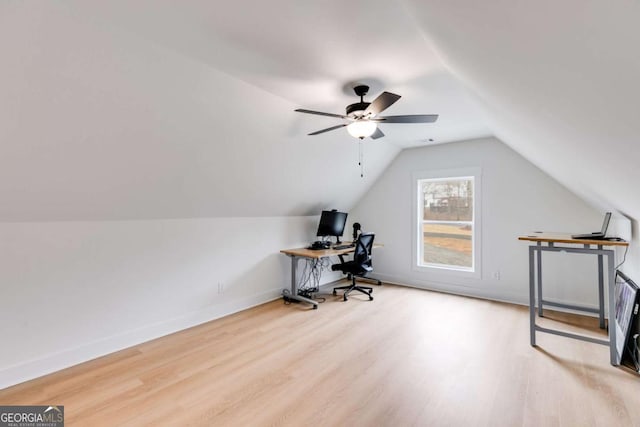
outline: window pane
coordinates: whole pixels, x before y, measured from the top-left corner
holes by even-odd
[[[429,224],[423,224],[423,243],[424,247],[423,256],[423,262],[430,264],[440,264],[470,268],[472,268],[472,225],[468,224],[445,224],[431,223]]]
[[[466,178],[467,179],[436,180],[426,180],[421,182],[421,189],[424,201],[423,220],[458,221],[472,221],[473,217],[473,179]]]

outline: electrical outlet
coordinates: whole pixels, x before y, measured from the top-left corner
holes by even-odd
[[[501,276],[501,274],[499,270],[493,273],[493,276],[495,280],[500,280]]]

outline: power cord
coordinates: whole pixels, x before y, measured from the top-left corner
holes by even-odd
[[[328,270],[330,264],[328,259],[323,258],[321,259],[307,259],[301,277],[301,282],[299,286],[298,295],[315,300],[319,302],[324,302],[326,298],[315,298],[314,294],[319,291],[321,275],[324,270]]]
[[[624,264],[626,260],[627,253],[629,248],[629,246],[626,246],[625,249],[624,256],[623,254],[623,259],[614,269],[614,270],[618,270],[620,266]]]

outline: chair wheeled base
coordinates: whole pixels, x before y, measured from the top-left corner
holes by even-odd
[[[370,287],[356,285],[355,276],[352,276],[352,284],[345,286],[335,287],[333,290],[333,296],[337,295],[337,290],[345,290],[343,296],[343,300],[346,301],[348,300],[348,295],[353,291],[358,291],[368,296],[370,301],[374,299],[372,295],[371,296],[373,289]]]
[[[374,279],[374,278],[358,276],[361,279],[359,280],[364,280],[368,282],[375,282],[376,285],[381,286],[382,286],[382,281],[381,281],[378,279]],[[348,276],[347,274],[347,279],[350,280],[352,279],[352,275],[350,273]]]

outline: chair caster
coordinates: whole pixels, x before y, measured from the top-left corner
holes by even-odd
[[[344,296],[343,297],[343,301],[347,301],[348,300],[346,295]]]
[[[318,308],[318,305],[315,305],[314,303],[313,308],[315,310],[319,309]]]
[[[372,301],[374,299],[373,296],[369,295],[369,300]]]
[[[337,294],[336,290],[333,290],[333,295],[336,296],[337,296]]]

